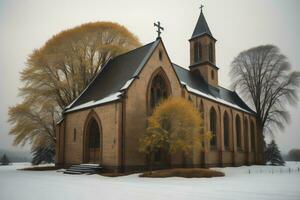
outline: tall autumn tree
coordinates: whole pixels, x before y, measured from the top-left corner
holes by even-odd
[[[27,60],[25,69],[21,73],[21,81],[25,84],[20,90],[20,94],[23,98],[22,103],[15,105],[9,109],[9,122],[13,125],[10,134],[15,135],[14,144],[16,145],[28,143],[32,144],[32,149],[35,156],[40,152],[41,147],[51,149],[56,141],[54,130],[57,121],[59,120],[61,111],[75,99],[101,69],[102,66],[111,58],[130,50],[140,46],[139,40],[123,26],[115,23],[107,22],[97,22],[95,23],[88,23],[59,33],[46,42],[44,46],[38,49],[34,50]],[[38,156],[42,158],[46,156]]]
[[[233,81],[233,85],[256,110],[257,128],[258,133],[262,132],[265,134],[270,133],[272,134],[278,128],[283,130],[285,123],[289,121],[289,113],[287,110],[287,105],[295,105],[297,102],[298,96],[297,94],[300,82],[300,72],[292,71],[290,63],[288,61],[287,57],[280,52],[279,48],[273,45],[266,45],[264,46],[260,46],[249,49],[242,52],[234,59],[232,63],[231,76]],[[263,136],[261,136],[261,140],[263,140]]]

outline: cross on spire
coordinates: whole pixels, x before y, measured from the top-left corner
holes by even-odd
[[[201,6],[199,7],[201,11],[201,13],[204,6],[201,4]]]
[[[153,25],[157,27],[157,31],[156,32],[158,33],[158,37],[156,38],[160,38],[161,32],[162,31],[164,30],[163,26],[162,28],[160,22],[158,21],[157,23],[153,23],[155,24]]]

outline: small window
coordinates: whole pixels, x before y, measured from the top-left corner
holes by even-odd
[[[159,50],[159,59],[161,62],[163,58],[163,54],[161,50]]]
[[[74,128],[73,137],[73,142],[76,142],[76,128]]]
[[[209,45],[209,61],[213,63],[213,59],[214,55],[212,54],[214,54],[213,45],[211,42]]]
[[[211,77],[213,81],[214,79],[214,70],[211,70]]]

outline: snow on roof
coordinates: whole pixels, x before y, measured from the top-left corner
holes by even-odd
[[[235,104],[233,104],[220,98],[212,96],[212,95],[204,93],[187,85],[186,83],[181,81],[181,84],[185,86],[188,91],[202,96],[207,98],[218,102],[223,104],[234,108],[251,114],[252,113],[248,111]]]
[[[132,78],[128,80],[120,90],[120,91],[125,90],[129,87],[134,80],[134,78]]]
[[[120,95],[122,95],[122,92],[117,92],[115,93],[114,93],[106,97],[96,101],[93,100],[80,105],[74,107],[66,111],[65,113],[68,113],[74,111],[83,109],[99,105],[110,102],[115,101],[120,99]]]

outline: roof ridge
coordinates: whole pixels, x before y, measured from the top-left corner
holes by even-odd
[[[172,62],[172,64],[177,66],[185,70],[190,72],[190,70],[181,66],[177,64]]]
[[[236,91],[229,89],[223,86],[219,85],[219,87],[234,93],[236,93]]]
[[[149,44],[152,44],[151,48],[150,48],[145,56],[138,67],[136,71],[133,75],[133,77],[139,76],[138,75],[148,60],[152,54],[154,50],[161,41],[161,39],[158,39],[153,42]]]
[[[131,53],[134,53],[135,51],[145,47],[154,43],[156,41],[152,41],[154,42],[151,42],[142,46],[136,48],[126,52],[122,54],[117,55],[117,56],[112,58],[112,60],[113,60],[120,57],[127,55]]]

